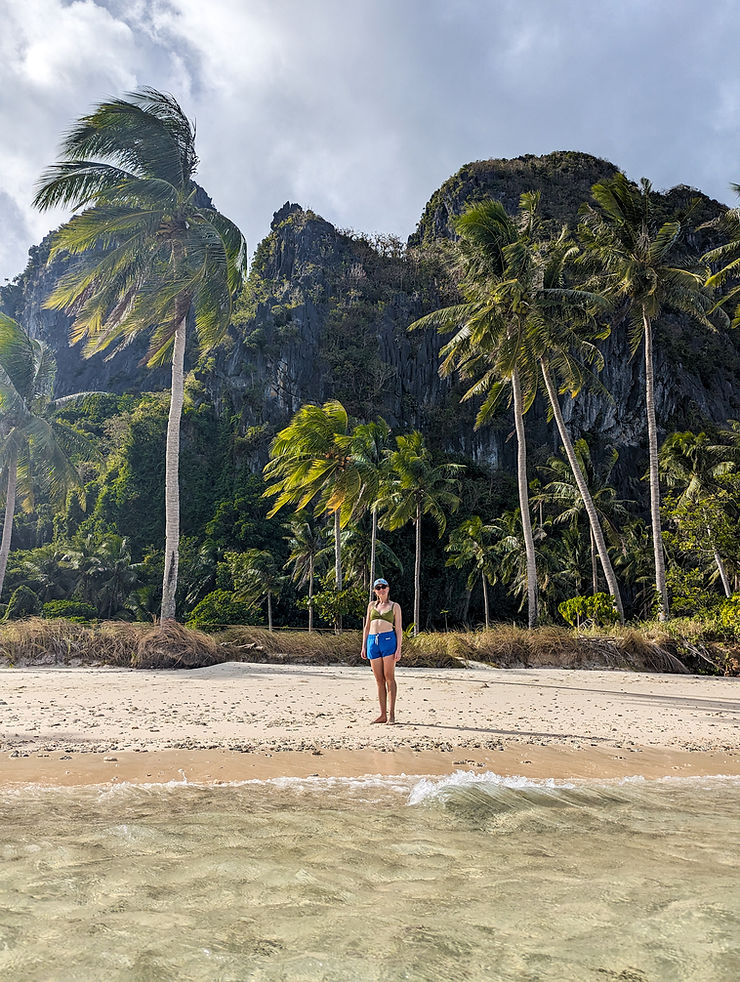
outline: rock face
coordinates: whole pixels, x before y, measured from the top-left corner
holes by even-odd
[[[509,466],[513,459],[510,414],[504,411],[499,425],[474,431],[475,405],[459,402],[464,385],[438,376],[441,339],[431,330],[408,333],[407,326],[424,313],[457,300],[455,285],[448,271],[452,220],[470,201],[493,195],[513,211],[523,190],[541,190],[543,215],[552,228],[575,222],[580,204],[588,198],[592,184],[615,174],[614,165],[581,153],[556,153],[541,157],[483,161],[466,165],[434,194],[407,245],[392,238],[369,238],[341,232],[309,210],[288,202],[275,213],[270,233],[259,245],[227,339],[198,363],[194,372],[215,409],[237,419],[241,433],[261,432],[265,437],[254,466],[263,458],[267,437],[304,403],[339,398],[356,418],[383,416],[398,430],[420,428],[437,448],[494,466]],[[740,350],[737,339],[727,332],[710,333],[685,319],[665,316],[656,327],[657,412],[662,429],[696,427],[740,416]],[[40,307],[63,267],[62,262],[46,268],[47,240],[31,253],[28,268],[16,283],[0,291],[0,306],[52,346],[58,356],[58,394],[86,388],[104,388],[120,392],[167,387],[168,371],[151,372],[138,364],[144,349],[133,346],[105,362],[99,356],[86,362],[67,342],[69,319]],[[625,323],[617,321],[603,348],[606,364],[601,381],[612,397],[584,392],[574,404],[565,396],[563,410],[575,437],[585,434],[619,448],[624,468],[632,467],[644,444],[643,362],[630,356]],[[698,194],[688,246],[700,252],[716,243],[715,233],[698,227],[719,217],[725,206]],[[532,443],[556,449],[559,441],[541,403],[536,403],[526,421]],[[697,192],[679,186],[660,198],[667,216],[688,207]]]

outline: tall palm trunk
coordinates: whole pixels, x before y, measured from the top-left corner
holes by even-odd
[[[335,564],[335,582],[337,594],[342,590],[341,546],[340,512],[338,508],[334,513]],[[335,617],[335,632],[340,633],[342,629],[342,620],[341,613],[337,613]]]
[[[272,604],[272,593],[269,589],[267,592],[267,601],[268,623],[268,631],[271,632],[273,631]]]
[[[186,329],[186,322],[184,317],[175,333],[172,361],[171,397],[167,431],[165,474],[165,524],[166,532],[161,621],[174,620],[176,615],[176,595],[179,559],[179,461],[180,427],[184,397],[184,360]]]
[[[660,598],[659,620],[665,621],[669,614],[669,609],[661,526],[657,428],[655,414],[653,344],[651,322],[643,306],[644,341],[645,349],[645,383],[648,432],[650,503],[656,584],[656,588]]]
[[[717,549],[713,543],[713,553],[715,562],[717,566],[724,591],[727,598],[731,597],[732,593],[726,571],[722,560]],[[0,582],[0,590],[1,588],[1,580]],[[4,566],[2,568],[4,572]]]
[[[377,527],[378,521],[377,510],[373,507],[372,514],[371,552],[370,565],[370,577],[369,602],[371,603],[373,599],[373,586],[375,579],[376,542],[377,538]]]
[[[309,558],[309,585],[308,608],[308,630],[310,634],[313,630],[313,604],[314,582],[314,557],[312,554]]]
[[[536,565],[535,548],[529,508],[526,453],[526,439],[523,420],[523,402],[518,372],[516,368],[512,373],[512,383],[515,424],[517,439],[517,465],[519,500],[526,556],[528,607],[528,624],[531,629],[536,625],[538,618]]]
[[[590,550],[592,570],[592,592],[595,596],[599,591],[599,582],[596,544],[594,538],[593,529],[589,527]]]
[[[6,492],[6,504],[2,540],[0,544],[0,595],[2,591],[10,548],[15,507],[17,483],[17,456],[15,452],[10,455],[8,466],[8,478]]]
[[[482,582],[484,601],[484,607],[485,627],[487,631],[490,626],[489,605],[489,601],[486,575],[483,572],[482,577]]]
[[[591,534],[595,542],[610,592],[614,598],[621,624],[625,621],[623,606],[618,583],[613,569],[596,509],[589,489],[579,464],[561,412],[558,395],[544,360],[540,358],[540,366],[551,406],[566,454],[589,519]],[[594,592],[598,592],[598,578],[595,574],[594,579],[595,587]]]
[[[413,634],[415,638],[419,632],[420,608],[420,582],[421,560],[421,502],[417,501],[416,521],[416,541],[415,564],[414,589],[414,627]]]

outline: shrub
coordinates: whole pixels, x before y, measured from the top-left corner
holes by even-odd
[[[740,632],[740,593],[736,593],[731,597],[724,600],[719,609],[719,620],[722,626],[735,629]]]
[[[54,619],[61,618],[76,622],[95,620],[98,612],[94,606],[78,599],[63,599],[50,601],[43,604],[42,611],[42,617],[46,619]]]
[[[252,605],[244,600],[237,598],[232,592],[220,589],[207,594],[196,606],[187,618],[187,624],[190,628],[207,630],[229,625],[245,625],[254,624],[257,616]]]
[[[582,621],[588,621],[597,626],[607,626],[615,623],[619,620],[614,598],[611,594],[598,593],[591,596],[579,596],[571,598],[559,604],[558,610],[569,625],[579,627]]]
[[[39,598],[35,592],[25,585],[20,585],[13,593],[10,598],[4,618],[4,620],[15,620],[36,615],[40,612],[41,606]]]

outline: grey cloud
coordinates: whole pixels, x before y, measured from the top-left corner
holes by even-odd
[[[409,234],[429,196],[447,177],[468,160],[570,149],[584,150],[612,160],[632,177],[649,176],[659,188],[686,182],[729,204],[740,150],[740,88],[733,57],[740,37],[733,3],[723,0],[708,4],[693,0],[466,0],[325,0],[308,4],[299,0],[209,0],[141,0],[126,7],[109,0],[104,28],[105,58],[93,59],[93,69],[71,77],[59,92],[39,97],[22,77],[4,81],[16,90],[13,105],[0,116],[6,133],[18,129],[31,174],[50,161],[59,135],[70,119],[110,92],[111,83],[123,78],[172,90],[198,124],[199,177],[217,205],[241,225],[253,249],[268,229],[271,215],[286,199],[298,200],[340,226]],[[30,191],[5,188],[26,217],[26,228],[15,240],[40,229],[39,219],[27,213]],[[18,240],[5,260],[5,276],[17,272],[24,260]],[[61,0],[42,0],[46,6],[61,5]],[[30,110],[34,126],[23,123]]]

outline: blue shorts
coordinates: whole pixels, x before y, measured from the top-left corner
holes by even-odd
[[[395,654],[397,645],[396,634],[394,630],[377,634],[368,634],[366,649],[368,659],[372,660],[376,658],[389,656]]]

